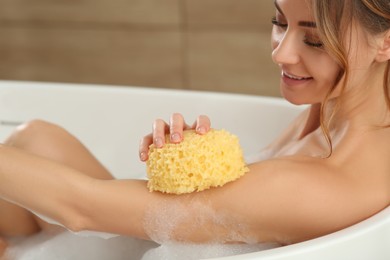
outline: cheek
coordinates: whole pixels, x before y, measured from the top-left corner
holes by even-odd
[[[338,77],[341,70],[338,64],[327,54],[323,54],[319,56],[317,54],[317,57],[312,59],[313,65],[311,66],[315,69],[315,73],[313,73],[314,78],[322,85],[326,85],[328,89],[329,88],[332,87],[336,82]]]
[[[352,70],[365,70],[369,68],[372,63],[374,59],[375,54],[370,51],[368,47],[362,48],[364,47],[358,46],[353,46],[355,47],[350,48],[348,56],[348,63],[351,71]]]

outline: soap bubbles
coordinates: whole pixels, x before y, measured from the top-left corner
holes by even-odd
[[[269,249],[276,247],[276,244],[204,244],[206,245],[190,244],[169,243],[161,245],[158,247],[147,251],[141,260],[153,260],[157,259],[162,260],[180,260],[184,259],[189,260],[194,260],[219,257],[231,256],[254,252]],[[240,259],[240,256],[237,256],[237,259]]]
[[[192,244],[182,244],[170,242],[160,245],[156,243],[137,239],[129,237],[120,236],[107,239],[91,236],[79,236],[70,232],[66,231],[55,235],[51,234],[41,233],[25,239],[11,241],[11,246],[6,255],[6,259],[29,260],[83,260],[87,259],[102,260],[153,260],[157,259],[162,260],[202,259],[207,258],[229,256],[259,251],[275,247],[275,245],[269,244],[231,244],[227,245],[215,244],[198,245]]]
[[[158,246],[156,243],[147,241],[140,240],[129,237],[118,236],[108,239],[95,236],[79,236],[70,232],[66,231],[56,235],[48,234],[43,232],[20,241],[11,241],[11,246],[6,255],[6,259],[25,260],[83,260],[87,259],[102,260],[142,259],[143,254],[148,250]]]

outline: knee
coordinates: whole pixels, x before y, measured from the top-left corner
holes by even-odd
[[[63,129],[55,124],[42,120],[35,119],[37,120],[32,120],[25,123],[17,127],[11,135],[6,141],[5,143],[12,146],[24,148],[44,143],[48,141],[55,135],[59,134]]]
[[[39,119],[35,119],[24,123],[16,128],[16,131],[21,133],[24,134],[35,134],[33,135],[39,134],[43,132],[47,132],[48,130],[52,130],[52,128],[58,128],[60,127],[56,125],[47,121],[46,121]]]

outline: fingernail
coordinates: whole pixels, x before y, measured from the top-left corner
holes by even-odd
[[[155,145],[158,147],[156,148],[161,148],[163,146],[163,142],[161,138],[160,137],[156,137],[158,138],[155,138]]]
[[[180,142],[181,139],[180,134],[176,133],[175,133],[171,135],[171,141],[176,142],[174,143]]]
[[[146,152],[142,152],[141,151],[140,156],[141,161],[145,161],[147,159],[147,155]]]
[[[205,134],[206,132],[206,128],[202,126],[197,128],[197,132],[201,134]]]

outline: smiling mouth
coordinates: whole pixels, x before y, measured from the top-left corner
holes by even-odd
[[[309,80],[314,78],[311,77],[301,77],[289,74],[286,72],[282,71],[282,76],[285,77],[295,80]]]

